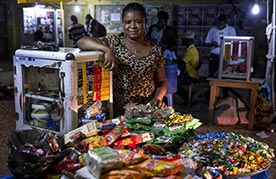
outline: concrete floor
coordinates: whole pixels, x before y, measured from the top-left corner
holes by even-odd
[[[2,86],[11,85],[9,84],[13,83],[13,66],[12,62],[7,61],[3,61],[1,62],[0,60],[0,87]]]

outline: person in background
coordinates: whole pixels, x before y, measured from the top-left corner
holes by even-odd
[[[164,50],[167,48],[168,48],[168,44],[175,44],[175,32],[173,28],[167,24],[169,18],[169,14],[165,11],[159,11],[158,14],[158,21],[157,23],[150,26],[148,31],[146,35],[146,38],[150,40],[152,43],[156,44],[161,45]]]
[[[44,37],[43,31],[42,33],[41,29],[37,29],[35,33],[34,34],[34,40],[35,42],[42,41],[44,40],[43,35]]]
[[[197,83],[199,79],[199,73],[198,69],[199,63],[199,53],[197,48],[195,47],[194,42],[195,33],[191,31],[186,31],[183,35],[183,43],[186,48],[185,52],[184,53],[182,61],[179,64],[180,73],[178,81],[179,81],[179,84],[188,85],[189,85],[192,83]]]
[[[208,32],[205,42],[207,46],[211,47],[209,62],[209,77],[217,77],[218,70],[219,64],[220,52],[221,38],[224,36],[236,36],[237,34],[235,28],[232,27],[227,25],[227,19],[226,15],[220,15],[217,19],[217,25],[216,27],[212,27]]]
[[[77,41],[81,38],[85,36],[85,29],[83,25],[79,23],[78,22],[78,18],[74,15],[72,15],[71,18],[72,24],[68,27],[67,32],[68,30],[69,39],[72,40],[73,40],[73,47],[75,48],[79,47],[77,45]]]
[[[91,32],[90,27],[91,29],[90,24],[91,20],[93,19],[91,15],[89,14],[87,14],[85,18],[85,36],[90,36],[90,30]]]
[[[173,63],[177,61],[177,59],[176,55],[174,51],[173,45],[168,45],[168,46],[164,51],[164,57],[166,61],[166,63]]]
[[[99,50],[104,52],[105,59],[104,64],[105,67],[113,71],[113,96],[114,100],[113,107],[115,116],[124,115],[124,106],[129,103],[144,104],[150,103],[153,106],[160,108],[165,107],[165,103],[162,100],[167,91],[168,86],[164,70],[164,61],[162,49],[160,46],[152,44],[150,41],[144,38],[144,34],[146,17],[145,9],[141,4],[133,2],[128,4],[123,8],[122,15],[122,19],[124,35],[120,36],[118,35],[105,36],[101,38],[97,38],[85,37],[79,40],[78,43],[79,48],[83,50]]]
[[[86,17],[86,36],[94,37],[98,38],[96,37],[102,37],[106,35],[106,28],[99,22],[95,19],[89,14],[87,14]]]

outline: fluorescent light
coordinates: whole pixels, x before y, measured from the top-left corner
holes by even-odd
[[[252,13],[255,15],[259,13],[260,12],[260,8],[257,2],[256,1],[252,9]]]

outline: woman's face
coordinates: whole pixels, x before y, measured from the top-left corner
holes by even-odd
[[[141,12],[137,11],[129,11],[125,13],[123,19],[123,26],[125,35],[131,39],[136,39],[142,37],[143,37],[144,33],[145,25],[145,20]]]

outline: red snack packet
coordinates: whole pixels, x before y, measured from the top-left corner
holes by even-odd
[[[105,135],[105,137],[107,140],[108,145],[110,145],[118,139],[122,134],[125,128],[123,122],[121,121],[118,125],[113,128],[110,132]]]
[[[131,148],[135,149],[137,144],[148,141],[149,140],[151,140],[150,134],[148,133],[144,133],[146,134],[143,134],[135,136],[128,137],[117,141],[113,143],[113,147],[116,148],[123,148],[127,146]]]
[[[62,170],[69,171],[67,172],[75,173],[75,171],[81,168],[81,164],[79,163],[73,163],[72,160],[71,161],[69,157],[65,157],[64,159],[57,164],[54,168],[54,173],[61,173]]]

